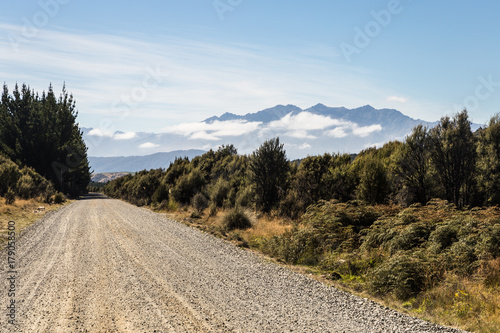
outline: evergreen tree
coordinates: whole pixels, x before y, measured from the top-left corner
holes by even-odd
[[[68,95],[64,87],[59,99],[56,98],[51,85],[47,93],[39,97],[24,84],[21,89],[16,85],[11,97],[5,84],[4,86],[0,106],[0,153],[2,153],[20,165],[34,168],[38,173],[54,183],[56,189],[71,195],[77,195],[84,192],[90,180],[90,174],[87,156],[87,149],[83,140],[83,135],[76,122],[77,113],[73,96]]]
[[[263,212],[270,212],[279,202],[286,192],[288,180],[289,162],[286,157],[286,153],[278,138],[274,138],[263,143],[252,155],[249,167],[250,171],[250,178],[255,187],[257,201],[257,205],[261,208]]]

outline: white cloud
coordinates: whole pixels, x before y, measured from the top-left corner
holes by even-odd
[[[173,126],[165,129],[166,133],[172,133],[182,135],[193,139],[220,140],[220,137],[240,136],[249,134],[259,129],[261,122],[249,122],[242,120],[232,120],[228,121],[215,121],[211,123],[200,122],[192,123],[185,123]]]
[[[117,140],[129,140],[137,137],[137,134],[134,132],[126,132],[124,133],[115,133],[113,136],[114,139]]]
[[[113,133],[107,132],[100,129],[98,128],[97,128],[90,130],[88,133],[88,135],[92,136],[105,137],[113,137]]]
[[[300,144],[302,145],[290,143],[284,143],[285,147],[291,149],[296,149],[303,150],[312,148],[312,146],[310,144],[306,143]]]
[[[326,132],[326,134],[332,137],[337,138],[343,138],[347,137],[350,133],[353,135],[361,137],[366,137],[375,132],[378,132],[382,130],[382,125],[378,124],[360,127],[359,125],[351,122],[344,126],[337,127],[333,129]]]
[[[111,138],[115,140],[127,140],[135,138],[138,135],[134,132],[116,133],[114,133],[103,130],[99,128],[97,128],[90,130],[87,134],[91,136],[104,137]]]
[[[281,128],[291,130],[300,130],[304,131],[309,130],[321,130],[333,126],[337,126],[342,125],[348,123],[344,121],[337,119],[333,119],[327,116],[319,115],[308,112],[301,112],[296,115],[288,114],[279,120],[269,123],[268,127],[273,129],[277,129]]]
[[[211,141],[215,141],[220,140],[220,138],[212,134],[210,134],[205,131],[200,131],[192,134],[189,138],[194,140],[195,139],[207,140]]]
[[[388,98],[387,96],[387,101],[390,102],[406,103],[408,100],[408,98],[397,96],[389,96]]]
[[[366,137],[375,132],[378,132],[382,130],[382,126],[378,124],[374,125],[366,126],[362,127],[358,127],[357,124],[352,130],[353,134],[360,137]]]
[[[291,131],[286,133],[286,135],[292,137],[302,139],[315,139],[318,137],[309,134],[304,130],[298,130],[294,131]]]
[[[336,127],[336,128],[327,132],[327,135],[331,136],[335,138],[343,138],[349,135],[345,132],[345,127]]]
[[[144,143],[140,145],[139,144],[139,148],[153,148],[160,147],[158,146],[160,145],[149,142],[145,142],[147,143]]]

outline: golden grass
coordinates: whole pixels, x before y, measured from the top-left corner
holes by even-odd
[[[7,238],[7,229],[9,220],[15,222],[16,233],[20,232],[47,213],[51,211],[55,210],[70,202],[68,201],[63,204],[47,204],[35,199],[24,200],[16,198],[16,201],[11,205],[6,205],[4,198],[0,197],[0,247],[2,249]],[[37,211],[37,207],[44,207],[44,211]]]
[[[432,321],[455,327],[459,327],[468,331],[484,333],[496,332],[500,332],[500,285],[490,287],[486,286],[484,279],[462,278],[454,276],[447,276],[444,282],[432,289],[421,294],[418,298],[413,301],[411,313]],[[497,267],[497,274],[499,262],[498,259],[490,263]]]
[[[252,224],[251,228],[244,230],[238,230],[230,233],[233,237],[235,232],[244,243],[248,244],[252,244],[260,239],[268,239],[282,234],[291,228],[290,223],[281,218],[273,217],[265,215],[259,216],[249,209],[245,209],[244,212],[249,218]],[[222,222],[228,211],[218,208],[216,216],[208,216],[208,208],[203,212],[201,219],[195,219],[190,217],[194,209],[190,208],[182,208],[174,212],[166,213],[167,216],[179,221],[213,233],[220,236],[226,236],[222,230]]]

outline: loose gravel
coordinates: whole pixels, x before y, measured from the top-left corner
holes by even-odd
[[[446,332],[462,332],[455,329],[438,326],[389,309],[362,298],[341,291],[272,263],[210,235],[168,219],[164,216],[115,200],[89,196],[48,215],[32,225],[16,243],[16,326],[7,323],[6,308],[12,298],[7,296],[8,282],[7,251],[1,251],[0,294],[2,313],[0,331],[5,332]]]

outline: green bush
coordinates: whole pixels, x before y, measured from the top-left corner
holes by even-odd
[[[10,188],[8,188],[7,192],[5,194],[5,203],[6,205],[10,205],[14,204],[15,200],[15,192]]]
[[[17,183],[17,191],[20,197],[24,199],[27,199],[32,198],[36,191],[36,186],[32,177],[28,174],[27,174],[20,177]]]
[[[151,198],[153,203],[160,203],[165,200],[167,200],[168,202],[169,196],[169,192],[167,186],[164,184],[160,184],[153,194]]]
[[[483,237],[481,246],[483,253],[494,258],[500,257],[500,224],[496,224],[483,233]]]
[[[376,293],[383,294],[392,293],[397,299],[406,300],[416,295],[425,289],[425,272],[422,263],[417,259],[404,254],[398,254],[391,257],[375,269],[371,277],[370,285],[372,290]]]
[[[0,195],[4,195],[8,192],[9,188],[13,189],[15,188],[19,178],[21,176],[20,171],[17,165],[13,162],[7,159],[0,155],[0,180],[1,178],[0,187]]]
[[[53,202],[53,198],[55,191],[53,187],[49,187],[42,195],[43,201],[48,204],[50,204]]]
[[[168,200],[163,200],[157,207],[156,209],[160,211],[165,211],[165,210],[170,212],[177,211],[178,209],[178,205],[175,201],[171,200],[167,201]]]
[[[225,231],[229,231],[237,229],[246,229],[251,227],[252,225],[250,220],[246,214],[238,208],[235,208],[230,211],[227,214],[224,218],[222,222],[223,227]]]
[[[246,187],[242,189],[237,193],[236,201],[236,205],[242,207],[248,207],[253,203],[254,199],[254,195],[253,191],[251,187]]]
[[[423,243],[429,238],[430,232],[428,225],[424,223],[413,223],[408,226],[401,231],[399,235],[393,238],[391,242],[391,248],[394,250],[409,250],[415,248],[419,246]]]
[[[59,192],[58,192],[54,195],[53,202],[56,204],[60,204],[64,202],[65,202],[65,198],[63,194]]]
[[[478,268],[479,264],[478,258],[476,254],[476,246],[478,242],[478,236],[474,234],[469,235],[469,236],[462,238],[451,246],[447,252],[444,256],[446,259],[447,269],[454,270],[458,274],[464,276],[468,276],[474,273],[474,271]]]
[[[208,206],[208,199],[202,193],[198,193],[193,197],[192,201],[192,205],[196,210],[199,215],[204,209],[206,209]]]
[[[200,170],[194,169],[193,171],[180,177],[176,183],[176,186],[172,189],[172,193],[174,200],[182,204],[189,204],[193,196],[198,192],[200,192],[205,183],[204,177]]]
[[[212,188],[210,197],[212,202],[218,207],[222,207],[225,199],[227,198],[230,188],[229,183],[222,178],[219,178],[215,184]]]
[[[450,247],[453,243],[457,241],[458,230],[457,226],[450,223],[446,224],[438,227],[431,233],[429,238],[432,243],[434,243],[434,247],[438,253]]]

